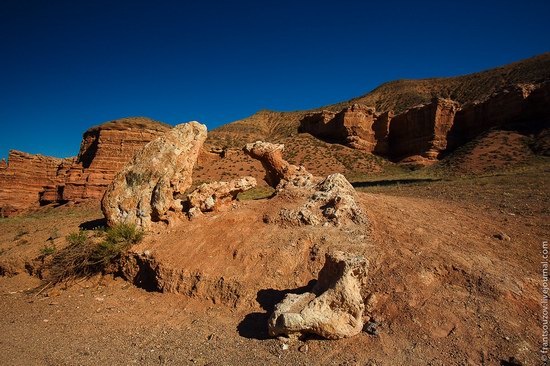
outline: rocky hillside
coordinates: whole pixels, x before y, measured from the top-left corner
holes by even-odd
[[[358,104],[373,108],[380,113],[392,111],[396,114],[400,114],[415,106],[429,103],[435,98],[448,99],[458,102],[461,106],[489,99],[494,93],[501,92],[508,86],[523,84],[537,84],[550,80],[550,52],[500,67],[476,73],[457,77],[423,79],[419,80],[399,80],[385,83],[365,95],[343,102],[306,111],[284,112],[278,112],[263,110],[245,119],[224,125],[211,132],[207,144],[221,146],[238,147],[251,140],[267,140],[278,141],[282,138],[291,136],[297,133],[302,119],[305,115],[324,110],[338,112],[351,105]]]

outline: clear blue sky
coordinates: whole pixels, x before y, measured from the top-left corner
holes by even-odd
[[[261,109],[286,111],[312,108],[345,100],[364,94],[383,82],[395,79],[459,75],[494,67],[550,51],[550,1],[402,1],[279,1],[45,0],[0,0],[0,157],[6,157],[9,149],[63,157],[77,154],[82,133],[92,125],[127,116],[146,116],[172,124],[195,120],[205,123],[210,128],[248,116]]]

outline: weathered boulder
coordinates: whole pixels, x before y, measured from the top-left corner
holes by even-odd
[[[243,150],[251,157],[260,161],[266,172],[265,181],[271,186],[279,189],[283,187],[303,187],[309,185],[313,176],[302,166],[296,166],[289,163],[283,159],[282,154],[284,148],[284,144],[276,144],[259,141],[254,143],[250,143],[245,146]]]
[[[279,219],[282,224],[301,225],[323,225],[332,224],[337,226],[350,223],[360,224],[368,222],[365,214],[356,202],[357,195],[355,189],[343,175],[339,173],[335,173],[328,176],[312,188],[313,193],[309,195],[304,204],[296,209],[282,209],[279,215]]]
[[[183,210],[181,200],[175,197],[182,194],[192,185],[192,171],[198,155],[207,135],[206,126],[194,121],[178,125],[161,136],[150,142],[134,156],[132,160],[116,175],[113,181],[108,187],[102,200],[102,209],[109,225],[113,225],[121,222],[132,223],[144,229],[149,229],[152,222],[164,221],[169,222],[171,217]]]
[[[368,266],[368,261],[363,257],[337,251],[326,255],[326,260],[324,266],[320,272],[318,280],[312,291],[300,295],[292,294],[287,294],[283,300],[275,306],[275,310],[268,320],[268,331],[271,336],[286,335],[300,335],[308,333],[315,334],[328,339],[336,339],[354,336],[360,333],[363,327],[363,317],[365,309],[364,298],[366,298]]]
[[[197,207],[202,212],[214,211],[236,199],[237,195],[240,193],[255,187],[257,183],[254,177],[248,176],[236,179],[227,182],[221,181],[201,184],[192,192],[187,197],[187,207],[189,211]]]

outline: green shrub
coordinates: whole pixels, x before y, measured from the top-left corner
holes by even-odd
[[[42,256],[46,256],[54,254],[56,252],[56,248],[55,245],[45,245],[41,250],[41,254]]]

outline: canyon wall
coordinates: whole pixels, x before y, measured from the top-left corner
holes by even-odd
[[[68,171],[63,192],[63,201],[78,201],[90,199],[101,199],[107,187],[115,176],[133,156],[137,151],[150,141],[169,130],[171,126],[143,118],[128,118],[114,121],[95,127],[91,128],[84,133],[80,151],[75,162]]]
[[[455,115],[459,107],[458,103],[447,99],[436,98],[429,104],[412,108],[403,113],[396,116],[391,120],[391,124],[389,136],[389,143],[390,149],[389,154],[393,159],[398,160],[412,156],[419,155],[428,159],[436,159],[441,151],[445,150],[447,146],[447,140],[446,136],[452,127]]]
[[[335,142],[383,156],[395,161],[416,157],[429,161],[436,161],[442,152],[451,151],[491,128],[508,128],[528,132],[536,132],[550,125],[550,82],[539,84],[519,84],[508,87],[483,100],[463,105],[450,99],[434,98],[431,103],[415,106],[395,116],[392,112],[378,113],[373,108],[357,104],[345,108],[339,112],[323,111],[307,115],[300,121],[300,131],[309,133],[328,142]]]
[[[64,168],[72,163],[72,159],[62,159],[26,153],[14,150],[10,150],[8,158],[8,164],[3,164],[0,168],[0,217],[10,216],[25,209],[30,208],[38,207],[41,200],[46,201],[53,196],[57,196],[55,187],[62,183]],[[45,195],[46,190],[49,192]]]
[[[36,208],[42,205],[54,203],[75,202],[91,199],[100,199],[116,173],[132,158],[135,153],[151,140],[169,130],[171,126],[144,117],[135,117],[112,121],[89,129],[84,133],[79,154],[74,158],[62,159],[26,153],[14,150],[10,151],[7,163],[3,160],[0,164],[0,217],[12,216],[23,211]]]
[[[304,132],[308,132],[313,135],[331,142],[340,142],[359,149],[380,154],[382,155],[387,153],[388,145],[387,139],[389,130],[389,124],[392,114],[390,113],[376,113],[375,109],[359,104],[354,104],[337,113],[325,110],[320,112],[308,115],[301,120],[300,131]]]

